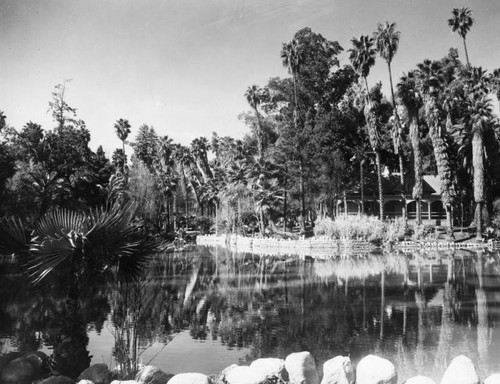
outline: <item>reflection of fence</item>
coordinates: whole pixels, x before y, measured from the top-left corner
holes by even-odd
[[[268,255],[277,255],[290,254],[307,256],[324,257],[341,254],[351,251],[361,252],[372,250],[376,247],[365,241],[341,240],[332,239],[327,237],[316,237],[308,239],[290,240],[283,240],[271,238],[259,238],[245,237],[233,234],[225,236],[197,236],[197,245],[207,245],[211,246],[222,245],[227,247],[232,250],[239,252],[249,252]]]
[[[355,253],[365,253],[377,248],[366,241],[342,240],[333,239],[326,237],[316,237],[307,239],[293,240],[284,240],[269,238],[247,237],[231,234],[224,236],[218,236],[210,235],[197,237],[197,245],[203,245],[214,246],[219,245],[224,246],[236,252],[248,252],[266,255],[284,255],[288,254],[292,255],[312,256],[320,258],[326,258],[336,255],[341,255]],[[496,249],[500,248],[500,242],[494,242],[490,240],[488,243],[472,242],[461,242],[461,243],[437,241],[403,241],[398,244],[398,249],[474,249],[486,247]]]

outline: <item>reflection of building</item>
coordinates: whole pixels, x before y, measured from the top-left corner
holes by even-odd
[[[446,215],[441,199],[440,188],[440,182],[438,176],[424,175],[423,180],[422,217],[423,224],[430,225],[436,225],[447,226]],[[384,213],[387,218],[394,218],[402,216],[402,209],[403,205],[399,177],[395,175],[383,178],[384,204]],[[337,200],[338,213],[343,213],[345,204],[347,207],[347,215],[357,215],[361,213],[361,206],[360,191],[358,190],[354,193],[346,195],[346,205],[343,199]],[[378,215],[379,209],[378,191],[367,185],[364,192],[364,210],[366,214],[373,215]],[[410,223],[416,219],[416,202],[413,198],[411,192],[412,188],[407,188],[406,200],[407,212]]]

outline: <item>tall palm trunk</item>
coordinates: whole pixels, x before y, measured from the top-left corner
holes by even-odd
[[[301,231],[305,233],[305,216],[306,212],[305,205],[305,191],[304,178],[303,161],[304,160],[300,159],[299,164],[299,170],[300,174],[299,176],[300,180],[299,181],[299,185],[301,204]]]
[[[470,65],[468,53],[466,42],[465,36],[464,38],[463,36],[463,41],[465,54],[466,58],[467,66],[470,67]]]
[[[474,175],[474,198],[476,205],[477,230],[476,237],[478,240],[482,240],[483,224],[483,215],[482,210],[484,203],[484,174],[483,151],[483,138],[480,130],[475,130],[473,134],[472,145],[472,151]]]
[[[452,189],[452,180],[451,169],[446,147],[446,143],[442,136],[439,124],[437,107],[436,106],[437,102],[434,97],[428,97],[425,107],[425,112],[432,144],[437,166],[438,173],[441,184],[441,197],[446,213],[450,237],[453,238],[453,221],[451,207],[452,207],[453,199],[451,191]]]
[[[375,153],[377,172],[378,187],[379,193],[379,202],[380,208],[379,212],[380,216],[380,220],[384,220],[384,204],[383,195],[382,174],[381,169],[380,152],[376,149]]]
[[[405,193],[404,170],[403,162],[403,158],[401,153],[400,132],[395,132],[394,139],[395,141],[394,145],[395,151],[398,156],[399,164],[400,178],[402,201],[402,213],[403,219],[406,225],[407,221],[406,198]],[[391,62],[387,60],[389,75],[392,102],[394,110],[394,114],[396,118],[396,126],[392,129],[400,130],[401,124],[400,118],[397,109],[395,98],[393,83],[391,67]]]
[[[260,114],[255,106],[254,111],[257,119],[257,123],[258,127],[256,134],[258,147],[258,154],[260,162],[263,158],[263,151],[264,153],[263,144],[263,131],[262,124],[260,116]]]
[[[370,144],[375,155],[376,159],[377,177],[378,181],[379,201],[379,210],[380,220],[384,220],[384,209],[383,192],[382,175],[380,155],[378,137],[376,117],[374,114],[372,103],[370,98],[368,84],[367,79],[365,76],[364,78],[367,94],[367,96],[364,113],[368,131]]]
[[[422,206],[421,201],[423,193],[422,172],[422,161],[420,140],[419,133],[418,114],[417,110],[417,115],[411,117],[410,124],[410,139],[412,147],[413,153],[414,171],[415,177],[415,181],[412,193],[412,195],[416,202],[416,221],[417,225],[422,225]]]

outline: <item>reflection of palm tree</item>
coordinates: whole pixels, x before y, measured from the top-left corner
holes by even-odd
[[[475,263],[478,280],[478,285],[475,290],[477,306],[477,347],[479,355],[479,362],[481,371],[486,372],[486,363],[489,355],[488,350],[489,339],[487,298],[486,293],[483,288],[484,284],[484,272],[483,263],[484,265],[483,251],[477,251],[477,258]]]
[[[439,335],[439,340],[435,358],[435,366],[443,371],[445,370],[448,364],[448,358],[452,344],[455,318],[454,305],[455,291],[451,282],[447,281],[444,286],[442,309],[441,323]],[[448,275],[453,267],[453,257],[448,258]]]
[[[426,309],[426,305],[425,301],[424,290],[420,289],[415,291],[415,300],[418,311],[418,329],[417,344],[414,357],[415,361],[415,366],[418,372],[423,372],[425,367],[425,351],[424,344],[426,328],[424,320]]]

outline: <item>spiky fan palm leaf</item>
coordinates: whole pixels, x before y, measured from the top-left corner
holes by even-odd
[[[35,236],[31,241],[31,253],[33,258],[27,265],[28,273],[34,284],[42,282],[55,271],[67,267],[76,279],[86,273],[101,273],[115,267],[119,278],[127,280],[136,279],[147,262],[148,256],[155,252],[156,243],[143,235],[141,220],[135,219],[136,204],[128,203],[124,205],[115,204],[111,207],[88,213],[76,212],[62,209],[51,212],[46,215],[36,224],[34,232]]]

